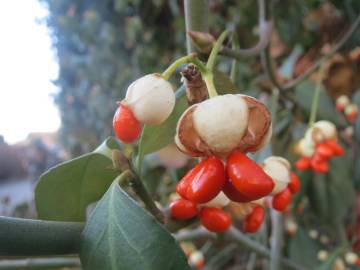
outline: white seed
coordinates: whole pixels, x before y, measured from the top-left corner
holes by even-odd
[[[263,164],[263,168],[264,172],[272,178],[275,184],[274,188],[271,194],[274,195],[280,192],[285,189],[290,181],[290,166],[289,162],[285,159],[281,157],[273,156],[270,157],[264,160]]]
[[[328,252],[324,250],[320,250],[317,255],[318,260],[320,261],[324,261],[326,260],[328,256]]]
[[[248,108],[246,103],[242,97],[228,94],[212,98],[203,102],[198,105],[193,114],[194,127],[199,135],[212,151],[219,153],[226,153],[231,151],[237,147],[246,131],[248,123]]]
[[[319,129],[321,133],[325,140],[332,139],[336,138],[337,134],[336,126],[331,122],[330,121],[322,120],[315,123],[314,126],[315,129]],[[315,133],[315,130],[314,131]]]
[[[315,153],[315,145],[313,141],[309,136],[305,136],[305,138],[301,139],[298,144],[297,147],[298,152],[301,156],[310,157]]]
[[[175,103],[175,96],[172,85],[158,74],[150,74],[140,78],[132,83],[128,88],[124,102],[130,107],[135,116],[141,123],[155,125],[159,124],[167,119],[173,110]]]
[[[226,195],[222,192],[220,192],[215,198],[208,202],[204,204],[201,204],[201,206],[208,207],[217,207],[221,208],[227,206],[230,202],[230,201]]]
[[[317,239],[319,235],[318,231],[316,230],[310,230],[309,233],[309,237],[312,239]]]
[[[336,105],[344,107],[348,105],[350,102],[349,98],[347,97],[349,96],[343,95],[339,96],[336,100]]]
[[[358,256],[356,253],[352,252],[347,252],[345,255],[345,259],[346,263],[350,265],[354,265],[357,261],[359,257]]]

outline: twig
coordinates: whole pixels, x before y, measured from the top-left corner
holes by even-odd
[[[315,122],[317,113],[317,109],[319,100],[320,93],[322,81],[323,79],[324,65],[321,65],[320,68],[319,73],[317,77],[315,89],[313,96],[312,104],[311,109],[309,120],[309,122],[308,124],[310,128]]]
[[[24,270],[51,269],[56,269],[66,267],[77,267],[81,266],[79,258],[62,258],[58,257],[56,258],[34,258],[24,259],[8,260],[4,260],[0,261],[0,270]]]
[[[272,233],[271,241],[270,258],[270,265],[269,269],[272,270],[276,270],[280,268],[281,252],[283,241],[283,219],[282,214],[273,209],[270,210],[271,215]]]
[[[228,231],[224,233],[224,236],[227,237],[241,245],[263,257],[270,258],[270,250],[258,242],[252,239],[233,227],[231,227]],[[214,234],[198,227],[197,229],[192,230],[184,232],[180,232],[174,235],[174,236],[178,241],[202,238],[213,238]],[[298,265],[290,260],[286,258],[281,258],[280,261],[281,263],[291,269],[300,270],[306,270],[303,267]]]
[[[78,253],[80,244],[80,236],[84,226],[84,223],[45,221],[6,217],[0,217],[0,255],[23,256],[30,256],[34,255],[38,256],[51,255],[61,255]]]
[[[193,31],[208,32],[208,5],[207,0],[184,0],[185,19],[186,27],[186,32]],[[194,46],[189,35],[186,36],[187,52],[190,53],[195,52]]]
[[[198,228],[191,230],[181,231],[174,235],[175,239],[178,241],[186,241],[191,240],[196,238],[197,239],[205,238],[206,239],[216,239],[217,237],[218,236],[214,233],[212,233],[201,227],[198,227]]]
[[[258,43],[254,46],[250,48],[246,49],[232,49],[224,47],[220,52],[220,54],[237,59],[241,59],[243,57],[248,57],[252,56],[257,55],[265,48],[266,48],[270,41],[273,27],[273,23],[271,21],[267,21],[265,17],[266,16],[265,7],[265,0],[258,0],[259,18],[259,39]]]

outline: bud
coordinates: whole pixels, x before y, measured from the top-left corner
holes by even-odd
[[[135,116],[141,123],[146,124],[155,125],[160,124],[167,119],[173,110],[175,103],[175,94],[172,85],[159,74],[149,74],[135,81],[128,87],[125,99],[123,103],[130,107]]]
[[[290,236],[294,236],[296,233],[298,229],[298,225],[297,224],[294,220],[290,219],[287,219],[285,222],[285,227],[286,231]]]
[[[188,35],[189,35],[193,43],[198,50],[203,53],[210,53],[214,44],[216,40],[215,39],[210,33],[195,31],[188,31]]]
[[[272,195],[274,195],[280,192],[286,188],[290,181],[290,166],[289,162],[285,159],[281,157],[273,156],[271,156],[264,160],[263,164],[263,168],[264,172],[272,178],[275,184],[274,188],[271,194]]]
[[[348,97],[349,96],[343,95],[339,96],[336,100],[336,109],[341,112],[344,111],[345,107],[350,103],[350,101]]]
[[[324,245],[325,245],[329,244],[330,240],[328,236],[324,235],[321,235],[319,239],[320,243]]]
[[[357,105],[354,104],[350,104],[345,107],[345,111],[344,112],[348,121],[353,122],[356,120],[358,112],[358,109]]]
[[[251,97],[243,95],[234,95],[228,94],[209,99],[190,107],[186,110],[178,121],[177,130],[175,141],[180,150],[192,156],[204,156],[213,154],[221,157],[225,157],[234,150],[238,148],[244,152],[253,152],[258,150],[262,147],[269,141],[271,134],[271,119],[270,114],[264,105],[255,99]]]
[[[200,251],[193,251],[190,256],[188,261],[190,266],[194,266],[198,269],[200,269],[204,267],[204,261],[205,261],[203,253]]]
[[[208,202],[204,204],[199,205],[205,207],[215,207],[222,208],[226,206],[230,203],[230,201],[226,195],[222,192],[220,192],[215,198]]]

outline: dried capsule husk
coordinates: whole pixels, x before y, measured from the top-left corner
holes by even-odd
[[[202,78],[201,72],[198,69],[195,65],[191,64],[189,64],[186,68],[181,71],[182,79],[182,80],[186,87],[186,93],[188,104],[191,105],[201,102],[207,99],[208,99],[208,92],[205,81]]]
[[[167,119],[173,110],[175,103],[175,97],[174,90],[171,84],[159,74],[151,74],[144,76],[135,81],[128,87],[125,99],[124,98],[123,103],[130,107],[135,116],[141,123],[145,124],[156,125],[160,124]]]
[[[189,155],[198,157],[201,156],[215,155],[224,158],[235,149],[239,149],[244,152],[255,152],[267,144],[271,136],[271,117],[269,112],[263,104],[254,98],[243,95],[234,95],[228,94],[226,95],[218,96],[192,106],[186,110],[178,121],[177,130],[175,141],[180,150]]]
[[[264,160],[263,164],[263,168],[264,172],[272,178],[275,184],[274,188],[272,191],[271,195],[273,195],[277,194],[282,191],[287,187],[290,182],[291,176],[290,166],[289,162],[285,159],[281,157],[273,156],[271,156]]]
[[[263,199],[258,199],[260,200],[250,201],[252,202],[240,203],[230,202],[230,203],[227,209],[228,209],[231,214],[237,219],[241,220],[243,219],[251,213],[256,206],[264,206],[265,204],[265,200]]]
[[[241,150],[245,152],[255,152],[259,150],[268,143],[271,137],[272,133],[272,128],[271,117],[269,112],[265,105],[256,99],[252,97],[244,95],[238,95],[244,98],[248,106],[249,114],[247,130],[245,136],[242,138],[241,143],[238,147]]]

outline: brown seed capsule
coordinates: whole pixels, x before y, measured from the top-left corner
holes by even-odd
[[[264,105],[254,98],[243,95],[234,95],[229,94],[218,96],[189,107],[178,121],[177,130],[175,141],[179,149],[185,153],[194,156],[202,156],[215,155],[221,157],[225,157],[235,149],[239,149],[245,152],[255,152],[264,146],[269,140],[271,136],[271,119],[270,114]]]

